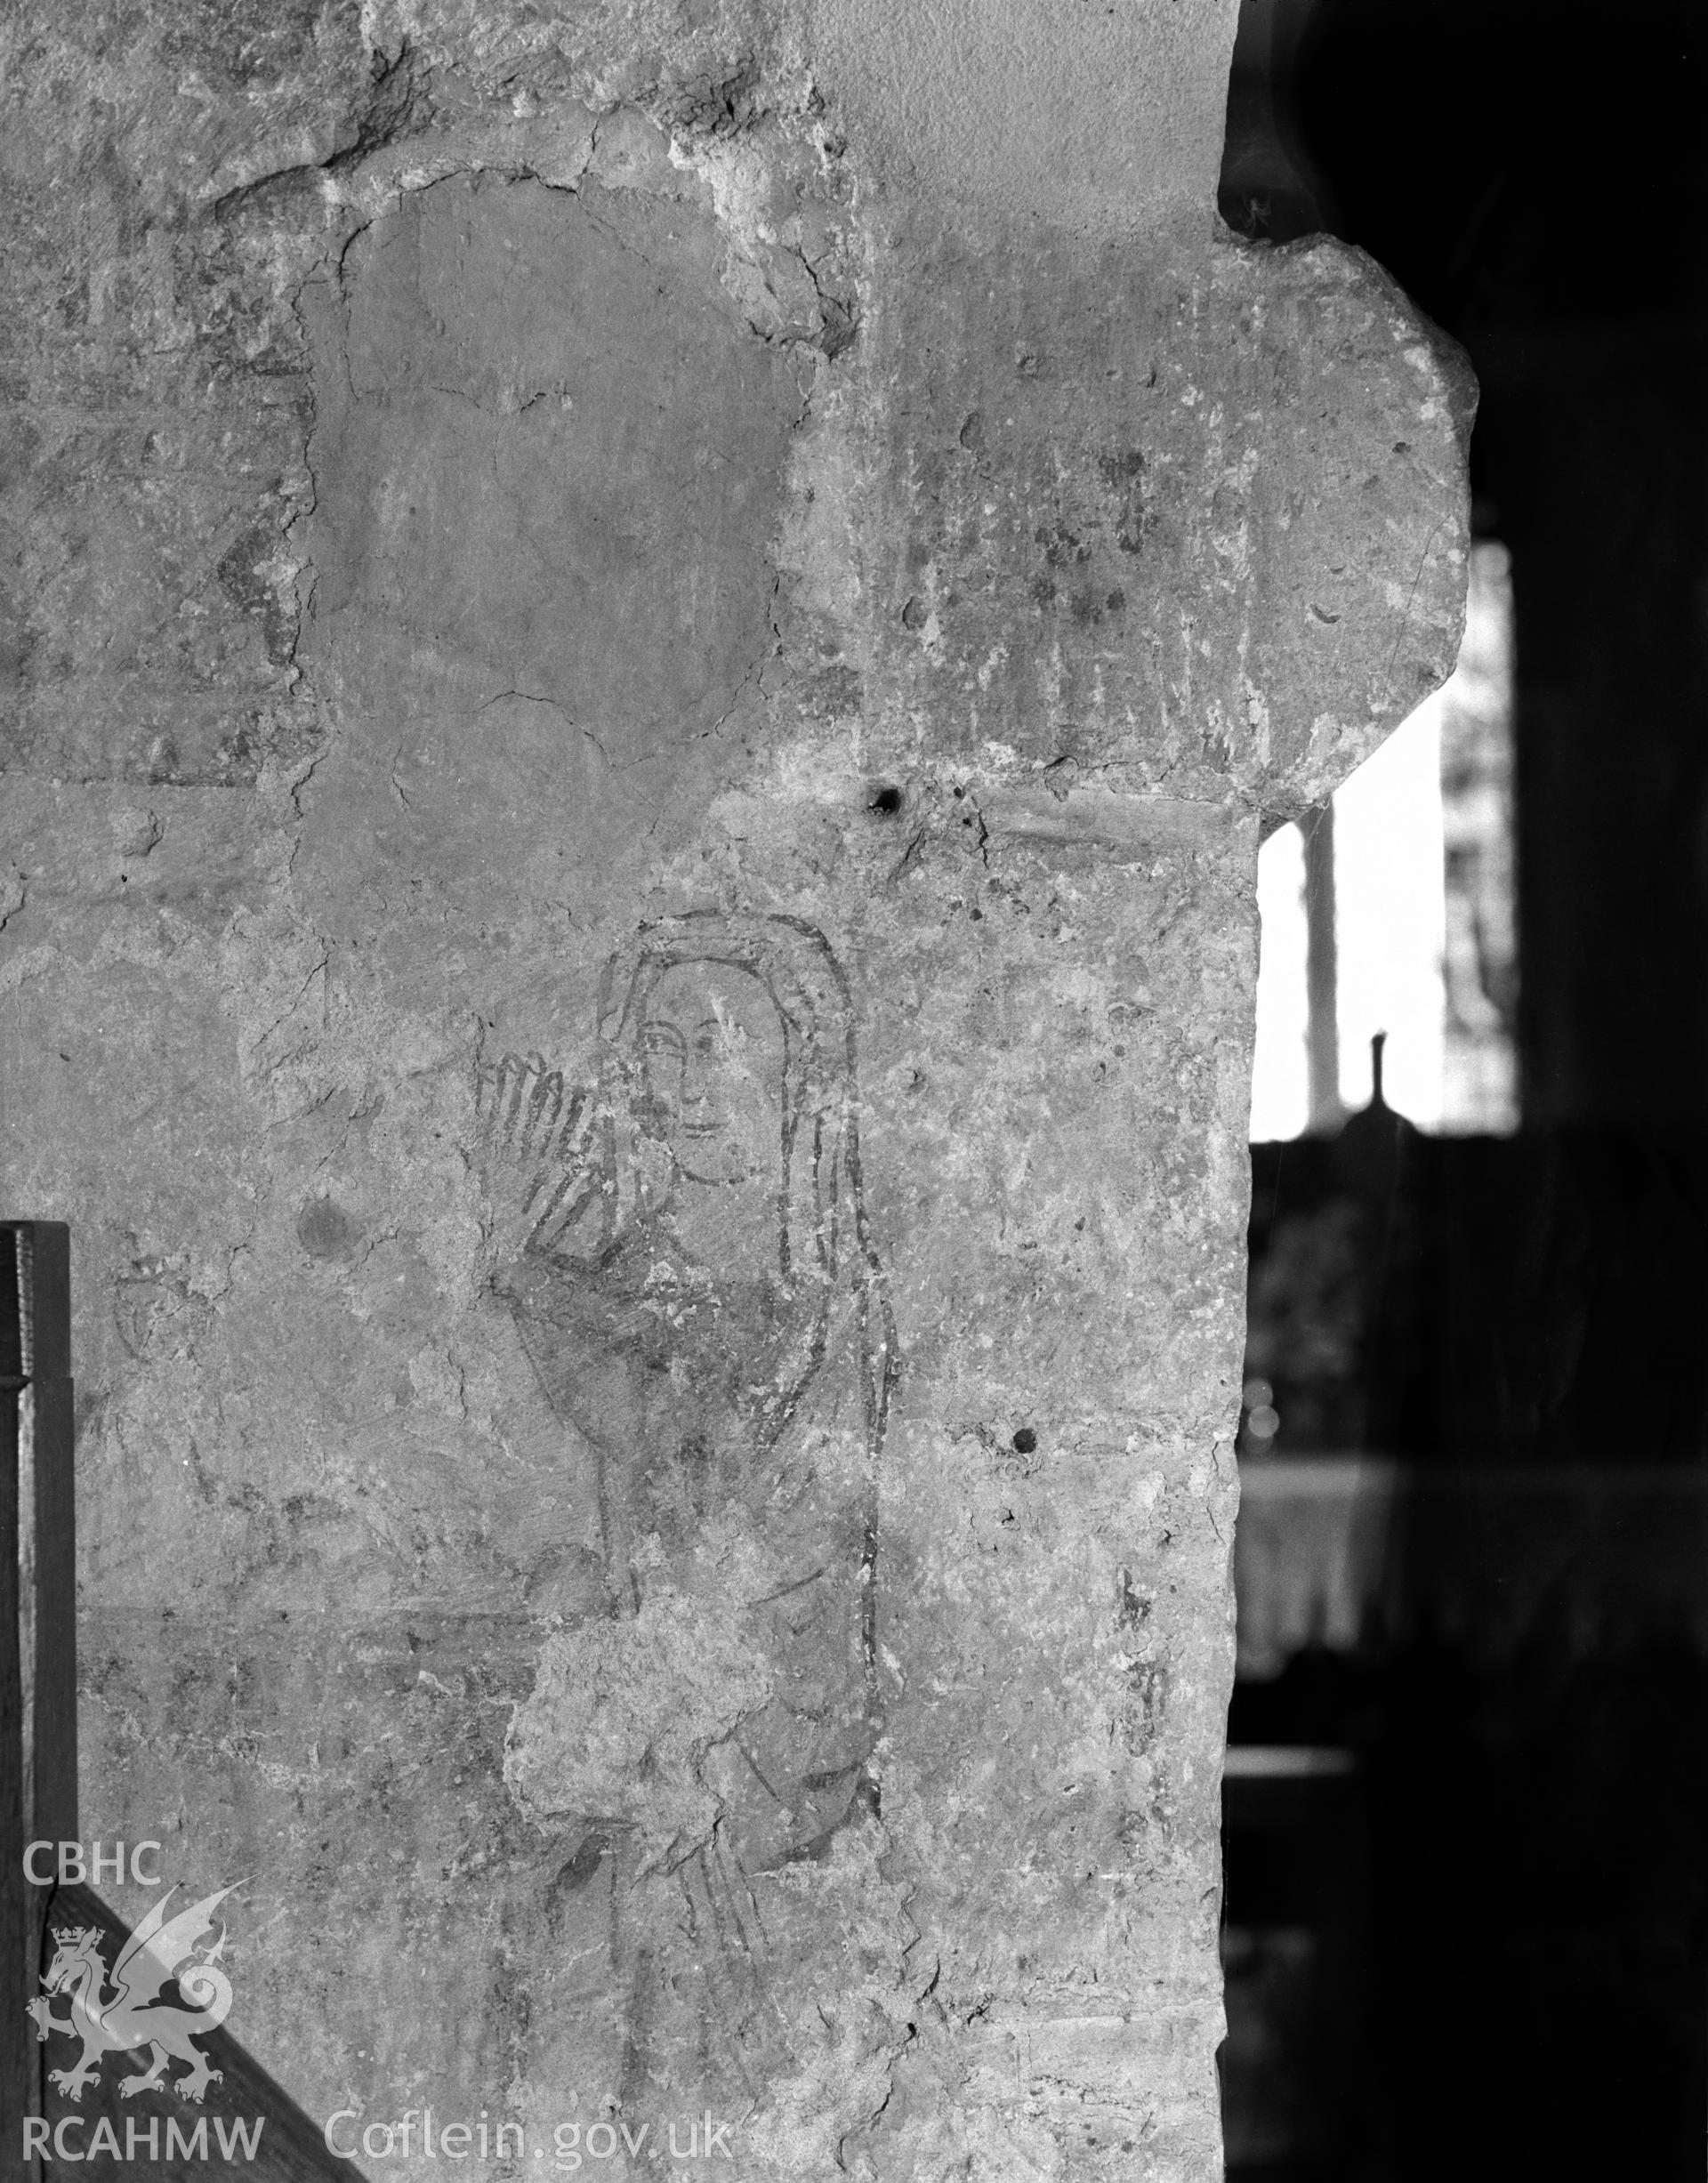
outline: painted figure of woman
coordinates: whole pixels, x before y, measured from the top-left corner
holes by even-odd
[[[688,1933],[729,2058],[754,2091],[787,2036],[769,2016],[760,1875],[826,1855],[836,1833],[876,1805],[869,1760],[880,1732],[877,1616],[879,1470],[898,1363],[893,1324],[861,1186],[852,1011],[845,978],[822,933],[786,916],[701,914],[650,925],[609,967],[601,988],[598,1081],[576,1090],[537,1058],[507,1057],[480,1078],[487,1177],[496,1212],[513,1218],[520,1244],[495,1276],[548,1399],[593,1452],[605,1578],[604,1612],[555,1637],[512,1739],[512,1777],[527,1802],[604,1829],[618,1866],[632,2045],[651,2076],[692,2074],[670,2061],[661,1993],[682,1984],[637,1905],[640,1881],[666,1876],[685,1892]],[[681,1900],[654,1928],[683,1923]]]

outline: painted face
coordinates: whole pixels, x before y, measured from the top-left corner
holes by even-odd
[[[673,966],[660,976],[649,997],[642,1039],[647,1092],[655,1125],[686,1180],[725,1186],[777,1175],[780,1155],[785,1058],[783,1026],[777,1007],[759,979],[734,966],[697,961]]]

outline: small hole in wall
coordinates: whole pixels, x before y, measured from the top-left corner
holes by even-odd
[[[1024,1454],[1035,1452],[1037,1446],[1037,1436],[1035,1430],[1029,1427],[1021,1427],[1012,1437],[1012,1447],[1015,1452]]]
[[[900,811],[904,801],[902,789],[893,785],[884,785],[876,788],[871,797],[868,807],[873,812],[886,816],[893,816]]]

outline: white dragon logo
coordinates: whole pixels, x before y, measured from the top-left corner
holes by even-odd
[[[192,1954],[194,1945],[214,1922],[213,1913],[233,1888],[224,1889],[166,1921],[165,1914],[174,1887],[154,1905],[119,1952],[112,1969],[113,1994],[102,1998],[108,1973],[98,1928],[56,1929],[57,1952],[41,1979],[44,1994],[27,2004],[40,2042],[52,2032],[82,2037],[83,2053],[73,2068],[52,2070],[49,2081],[75,2103],[96,2074],[105,2054],[152,2049],[152,2066],[120,2080],[119,2090],[125,2098],[159,2084],[171,2059],[188,2064],[189,2074],[164,2080],[181,2097],[197,2102],[222,2074],[190,2042],[222,2023],[231,2006],[232,1988],[218,1962],[225,1945],[225,1928],[205,1957]],[[187,2009],[160,2000],[161,1989],[175,1974]],[[69,1993],[69,2014],[61,2018],[52,2013],[51,1996]]]

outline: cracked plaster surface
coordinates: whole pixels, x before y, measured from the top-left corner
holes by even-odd
[[[761,1881],[774,2034],[681,2065],[680,2090],[737,2110],[750,2175],[1207,2177],[1215,2172],[1217,1778],[1226,1688],[1258,828],[1321,797],[1453,662],[1463,578],[1463,370],[1366,260],[1328,243],[1269,254],[1217,237],[1210,211],[1229,25],[1210,7],[1122,27],[1145,83],[1120,161],[1070,94],[1102,49],[1064,47],[1036,101],[978,64],[975,11],[928,7],[907,87],[860,7],[512,10],[420,0],[15,14],[5,26],[9,235],[20,304],[7,327],[0,625],[0,1133],[12,1210],[72,1222],[77,1285],[85,1805],[91,1831],[163,1834],[172,1878],[265,1872],[253,1930],[232,1936],[243,2036],[311,2111],[479,2108],[548,2124],[565,2090],[624,2098],[646,1937],[693,1924],[729,1786],[728,1724],[761,1702],[746,1631],[769,1582],[735,1536],[658,1574],[649,1617],[604,1622],[592,1451],[544,1395],[495,1285],[505,1217],[475,1158],[474,1072],[506,1048],[591,1069],[603,966],[642,920],[689,913],[802,919],[827,934],[854,991],[866,1187],[903,1358],[881,1508],[880,1808]],[[735,2006],[681,1962],[663,2024]],[[652,1848],[625,1865],[587,1813]]]

